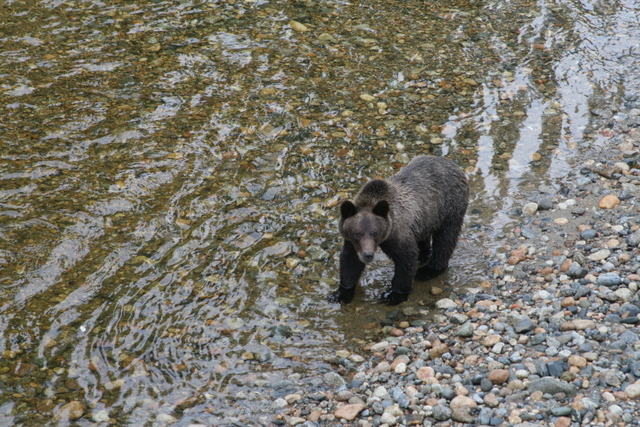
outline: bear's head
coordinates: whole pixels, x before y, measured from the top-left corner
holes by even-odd
[[[389,203],[383,200],[378,202],[373,208],[358,208],[350,201],[344,201],[341,205],[341,216],[339,224],[339,230],[342,236],[353,244],[361,261],[366,264],[374,260],[375,253],[379,244],[388,238],[391,231],[391,220],[389,216]]]

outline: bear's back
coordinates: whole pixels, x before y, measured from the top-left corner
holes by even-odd
[[[431,156],[419,156],[414,159],[395,175],[387,180],[394,189],[396,205],[392,204],[392,210],[395,206],[396,214],[404,217],[410,223],[417,234],[428,234],[450,221],[461,222],[467,210],[469,193],[468,185],[465,173],[455,164],[446,158]]]

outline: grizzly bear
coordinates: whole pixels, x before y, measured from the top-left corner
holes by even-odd
[[[329,301],[348,304],[353,298],[357,284],[366,264],[373,262],[378,246],[394,263],[395,269],[390,289],[382,295],[381,301],[389,305],[395,305],[407,300],[414,278],[425,280],[435,277],[445,270],[456,246],[468,205],[469,191],[467,180],[462,170],[446,158],[422,155],[413,159],[395,175],[385,180],[377,179],[368,182],[352,201],[344,201],[340,208],[339,231],[344,240],[340,256],[340,284],[338,290],[329,295]]]

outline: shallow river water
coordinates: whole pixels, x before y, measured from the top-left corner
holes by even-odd
[[[476,288],[485,280],[501,247],[500,238],[516,219],[526,195],[535,190],[554,194],[574,164],[606,145],[607,133],[593,132],[626,102],[638,100],[640,73],[640,1],[417,1],[170,1],[131,2],[4,0],[0,14],[0,425],[68,425],[71,410],[74,425],[261,425],[272,419],[271,400],[292,392],[292,378],[322,389],[324,374],[335,369],[325,360],[341,348],[355,351],[399,315],[426,327],[436,299]],[[413,156],[424,153],[450,157],[467,171],[473,195],[461,241],[447,275],[420,285],[402,312],[375,303],[393,275],[392,265],[382,259],[369,269],[354,303],[344,308],[326,303],[325,296],[337,285],[338,202],[355,194],[369,178],[392,175]]]

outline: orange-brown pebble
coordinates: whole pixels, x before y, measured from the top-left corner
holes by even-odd
[[[613,195],[605,195],[600,201],[598,205],[600,209],[612,209],[616,207],[617,205],[621,203],[620,199],[617,197]]]

